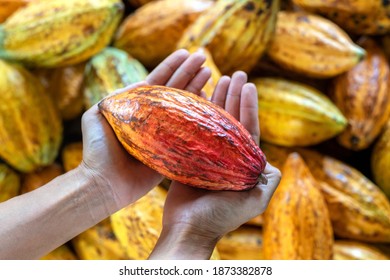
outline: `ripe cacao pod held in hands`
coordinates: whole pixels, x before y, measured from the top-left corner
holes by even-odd
[[[245,190],[253,187],[258,183],[266,163],[265,156],[246,129],[232,116],[221,108],[209,101],[187,91],[161,86],[143,86],[121,92],[103,99],[99,104],[99,108],[113,129],[117,137],[127,151],[143,163],[169,178],[196,187],[212,190]]]

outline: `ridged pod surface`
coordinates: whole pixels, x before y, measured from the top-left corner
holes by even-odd
[[[76,260],[78,259],[76,255],[74,253],[69,247],[69,246],[65,244],[55,249],[51,252],[39,259],[44,260]]]
[[[52,100],[45,92],[39,81],[29,72],[21,66],[9,64],[0,60],[0,93],[2,100],[0,103],[0,157],[16,169],[23,172],[31,172],[43,166],[49,165],[53,163],[59,151],[62,140],[62,123],[59,113]]]
[[[390,19],[388,15],[390,11],[390,1],[374,0],[346,0],[338,1],[326,0],[319,4],[319,1],[299,0],[293,0],[297,5],[307,10],[324,15],[331,20],[350,33],[362,35],[384,35],[390,31]]]
[[[111,223],[115,234],[130,259],[139,260],[146,260],[152,251],[160,235],[162,228],[162,220],[164,203],[168,192],[160,186],[157,186],[140,199],[110,216]]]
[[[306,149],[288,149],[263,143],[262,148],[267,154],[269,162],[279,168],[283,164],[286,159],[288,154],[293,151],[298,152],[303,158],[318,182],[320,182],[321,190],[327,203],[334,232],[336,236],[351,239],[369,242],[390,242],[390,202],[380,188],[366,177],[358,170],[334,158]]]
[[[390,115],[390,68],[385,55],[380,46],[372,39],[365,38],[360,41],[360,45],[366,50],[367,54],[364,60],[347,72],[335,78],[331,92],[331,98],[336,105],[341,111],[348,121],[348,125],[344,131],[338,136],[338,140],[341,145],[349,149],[356,150],[361,150],[370,146],[382,130]]]
[[[375,247],[365,243],[355,241],[345,240],[336,240],[334,244],[334,254],[333,259],[336,260],[387,260],[389,259],[385,254]]]
[[[88,59],[109,44],[122,16],[124,7],[121,0],[102,0],[98,1],[80,0],[54,0],[52,1],[36,1],[20,9],[7,19],[0,27],[0,58],[17,61],[30,66],[43,67],[59,67],[78,63]]]
[[[18,195],[19,195],[20,191],[21,181],[19,175],[13,170],[5,164],[1,163],[0,164],[0,203]]]
[[[46,90],[52,97],[59,110],[63,120],[71,120],[81,115],[84,109],[84,100],[82,92],[82,85],[84,78],[84,73],[85,63],[79,63],[79,64],[51,69],[44,68],[34,69],[34,74],[41,82]]]
[[[232,74],[235,70],[240,70],[248,72],[253,68],[264,52],[269,41],[274,32],[277,12],[279,9],[279,0],[268,1],[264,0],[220,0],[211,8],[202,14],[186,31],[176,47],[181,48],[190,48],[194,46],[202,47],[206,47],[211,53],[217,66],[223,74]]]
[[[272,39],[267,50],[267,55],[275,62],[287,69],[310,77],[321,78],[327,78],[335,76],[344,72],[350,69],[354,66],[364,57],[365,51],[353,42],[347,34],[339,27],[329,20],[317,15],[300,12],[294,12],[280,11],[278,14],[275,35]]]
[[[83,260],[121,260],[128,259],[125,248],[121,244],[118,239],[113,230],[110,218],[107,218],[96,225],[88,229],[72,239],[71,242],[79,258]]]
[[[378,185],[385,193],[390,200],[390,171],[389,173],[390,167],[390,120],[387,124],[384,130],[380,137],[376,143],[372,152],[371,161],[371,170],[375,181]]]
[[[203,98],[186,91],[163,86],[144,86],[128,90],[106,98],[99,103],[99,108],[113,129],[117,137],[127,151],[136,158],[145,164],[168,178],[196,187],[212,190],[244,190],[254,187],[259,181],[266,164],[265,156],[252,138],[248,131],[233,117],[220,107]]]
[[[91,107],[113,91],[134,83],[142,81],[145,79],[148,73],[144,66],[137,60],[133,58],[124,51],[115,48],[107,47],[101,52],[93,57],[87,64],[85,68],[85,78],[83,94],[84,94],[85,104],[87,108]]]
[[[83,146],[82,142],[74,142],[68,144],[63,148],[62,153],[61,155],[64,169],[65,172],[67,172],[78,167],[81,162],[82,162],[83,150]]]
[[[114,42],[114,46],[124,50],[139,61],[148,68],[154,68],[164,59],[176,49],[176,44],[188,26],[197,19],[200,14],[205,11],[213,5],[213,1],[209,0],[163,0],[161,1],[154,1],[139,8],[122,22],[117,31]]]
[[[334,137],[344,129],[347,123],[345,118],[336,106],[331,102],[329,98],[317,90],[309,86],[280,78],[253,78],[252,81],[256,86],[258,91],[259,109],[259,118],[261,126],[261,135],[262,139],[270,143],[286,146],[307,146],[316,144]]]
[[[13,13],[18,9],[24,6],[33,0],[0,0],[0,23],[2,23],[4,21]]]
[[[219,253],[222,260],[258,260],[262,259],[262,232],[261,228],[255,227],[246,226],[242,226],[237,229],[233,231],[228,233],[221,238],[216,245]]]
[[[333,252],[333,244],[334,240],[331,222],[326,204],[321,192],[316,181],[301,157],[296,152],[289,155],[282,169],[282,179],[272,198],[264,215],[263,238],[263,256],[265,259],[288,260],[316,260],[331,259]]]
[[[300,7],[308,10],[323,11],[332,11],[332,9],[336,9],[342,11],[349,11],[359,13],[371,13],[375,11],[379,10],[382,5],[383,0],[336,0],[338,1],[330,0],[291,0],[294,4]]]
[[[26,193],[36,189],[46,184],[55,178],[63,174],[63,169],[61,165],[57,163],[53,163],[53,164],[38,170],[37,171],[25,174],[24,175],[22,180],[21,193]]]

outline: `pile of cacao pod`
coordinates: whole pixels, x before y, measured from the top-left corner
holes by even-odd
[[[149,71],[176,49],[185,48],[192,52],[202,48],[208,58],[205,63],[212,71],[212,76],[205,88],[209,98],[219,78],[239,70],[246,71],[258,90],[261,147],[270,163],[282,170],[282,180],[265,213],[253,219],[221,239],[214,251],[212,259],[390,259],[390,51],[390,5],[388,1],[342,0],[127,0],[0,0],[0,202],[40,187],[56,177],[78,166],[82,158],[81,119],[83,112],[114,90],[144,79]],[[147,259],[161,231],[163,206],[169,181],[165,180],[144,197],[79,235],[42,259]]]

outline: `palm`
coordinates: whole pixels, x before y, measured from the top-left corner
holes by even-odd
[[[249,191],[240,192],[228,191],[211,191],[199,189],[184,185],[178,182],[173,182],[170,187],[164,210],[164,225],[169,226],[180,224],[191,224],[202,235],[218,236],[219,234],[228,232],[240,226],[243,222],[264,211],[264,205],[266,205],[274,190],[265,184],[261,184]],[[212,98],[212,101],[223,108],[239,120],[250,133],[258,145],[260,135],[258,119],[257,98],[257,92],[254,84],[247,84],[247,78],[245,73],[241,72],[236,72],[231,79],[223,77],[218,84]],[[265,172],[272,177],[272,171],[269,166]]]

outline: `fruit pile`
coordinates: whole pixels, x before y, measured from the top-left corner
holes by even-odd
[[[114,90],[144,79],[149,71],[176,49],[185,48],[192,52],[202,48],[208,58],[205,63],[212,71],[212,76],[205,88],[206,94],[210,97],[218,79],[225,74],[229,75],[238,70],[246,71],[258,90],[261,147],[270,162],[282,171],[283,178],[265,213],[223,237],[214,251],[212,259],[390,259],[390,51],[390,1],[339,0],[114,0],[0,0],[0,202],[37,188],[79,165],[82,155],[80,118],[83,112]],[[169,183],[167,179],[143,198],[84,232],[48,255],[44,259],[146,259],[155,244],[161,230],[162,209]]]

